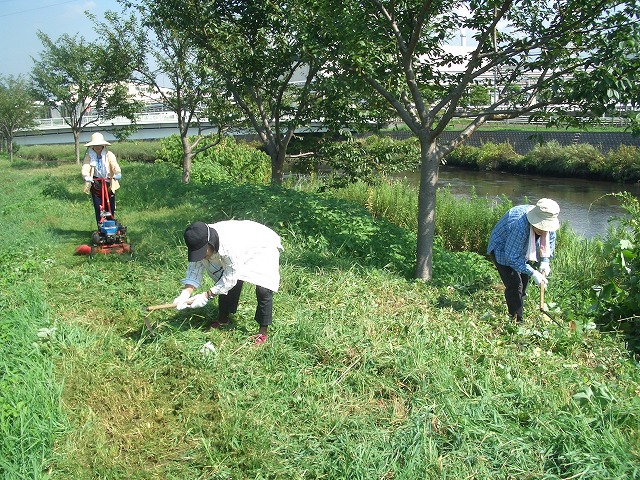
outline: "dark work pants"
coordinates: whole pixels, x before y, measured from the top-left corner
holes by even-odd
[[[261,326],[266,326],[271,325],[272,321],[273,295],[273,291],[256,285],[256,293],[257,305],[254,319]],[[243,285],[244,282],[239,280],[235,286],[225,295],[219,295],[218,299],[219,311],[219,315],[223,318],[236,313]]]
[[[497,268],[498,272],[505,287],[505,299],[507,304],[509,316],[516,317],[517,322],[522,322],[523,316],[524,297],[526,296],[526,291],[530,278],[528,274],[522,274],[507,266],[502,265],[495,261],[495,257],[492,252],[491,256],[493,261]]]
[[[92,197],[94,208],[95,213],[96,221],[98,225],[100,224],[101,216],[100,217],[102,200],[100,194],[96,195],[92,193]],[[102,206],[104,211],[109,211],[115,220],[116,201],[114,193],[110,192],[109,195],[109,205],[110,209],[107,208],[107,205]]]

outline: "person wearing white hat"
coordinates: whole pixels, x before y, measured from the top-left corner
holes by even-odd
[[[260,345],[266,342],[268,327],[272,322],[273,293],[278,291],[280,279],[279,266],[279,254],[283,248],[278,234],[266,226],[250,220],[228,220],[210,224],[195,222],[188,226],[184,233],[184,237],[188,250],[188,266],[186,276],[182,281],[184,287],[180,295],[173,300],[177,309],[204,307],[214,296],[218,295],[218,318],[209,324],[209,328],[219,328],[229,323],[229,315],[236,313],[244,281],[256,285],[257,306],[254,319],[259,325],[259,332],[254,338],[254,343]],[[202,285],[203,277],[206,272],[215,283],[209,290],[191,297],[192,293]]]
[[[509,316],[519,323],[523,322],[523,308],[528,282],[531,277],[538,286],[549,283],[547,277],[551,271],[550,262],[554,254],[556,238],[556,231],[559,227],[559,206],[553,199],[543,198],[534,205],[522,205],[513,207],[497,222],[490,235],[487,252],[495,264],[505,287],[505,295]],[[532,265],[537,265],[535,270]]]
[[[103,211],[109,211],[115,220],[116,201],[115,192],[119,187],[119,180],[122,178],[121,169],[117,161],[115,154],[107,149],[110,143],[105,140],[103,134],[97,132],[92,134],[91,141],[85,144],[87,150],[83,160],[81,171],[82,176],[85,182],[84,190],[86,194],[91,193],[95,214],[97,224],[100,225],[102,197],[101,184],[102,180],[107,184],[109,196],[109,205],[102,205]]]

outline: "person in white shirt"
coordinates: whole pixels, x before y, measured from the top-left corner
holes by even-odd
[[[115,219],[116,203],[116,198],[115,193],[119,186],[119,181],[122,176],[121,169],[114,153],[107,149],[111,144],[105,140],[101,133],[94,133],[90,142],[86,143],[87,150],[83,160],[81,171],[82,176],[85,182],[84,193],[91,193],[95,214],[97,224],[100,225],[101,217],[101,210],[110,213],[112,218]],[[108,193],[108,198],[102,199],[102,186],[101,182],[106,182]],[[106,201],[104,205],[102,201]]]
[[[218,295],[219,317],[210,324],[210,328],[219,328],[229,323],[229,315],[236,313],[241,292],[244,282],[255,284],[257,304],[255,318],[259,326],[259,331],[255,338],[256,345],[266,342],[268,327],[272,323],[273,293],[278,291],[280,282],[279,263],[280,251],[283,249],[280,238],[273,230],[257,222],[246,220],[229,220],[210,224],[199,221],[188,226],[183,234],[188,250],[188,264],[186,276],[182,281],[184,287],[179,296],[173,299],[177,309],[204,307],[213,296]],[[216,282],[210,289],[192,297],[193,292],[202,286],[203,277],[205,272]]]

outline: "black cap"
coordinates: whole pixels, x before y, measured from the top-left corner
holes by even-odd
[[[188,248],[188,261],[193,262],[199,261],[204,259],[207,253],[207,249],[209,242],[209,226],[203,222],[194,222],[185,229],[184,236],[185,242]]]

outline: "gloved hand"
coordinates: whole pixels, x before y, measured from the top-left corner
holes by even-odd
[[[533,271],[532,277],[537,286],[541,286],[539,285],[543,284],[546,286],[548,284],[548,280],[547,279],[543,274],[536,270]]]
[[[121,173],[117,173],[119,174],[115,174],[113,177],[113,179],[118,180],[120,180],[122,176]]]
[[[176,308],[177,310],[181,310],[187,308],[188,306],[186,302],[190,297],[190,291],[186,289],[183,289],[179,296],[174,299],[172,303],[176,304]]]
[[[544,276],[548,276],[549,275],[551,270],[550,267],[550,262],[548,261],[542,261],[540,264],[538,269]]]
[[[207,304],[209,300],[206,292],[194,296],[193,298],[192,296],[192,303],[188,306],[191,308],[199,308],[203,307]]]
[[[93,181],[92,177],[90,176],[85,176],[84,179],[85,182],[89,182],[92,183]]]

